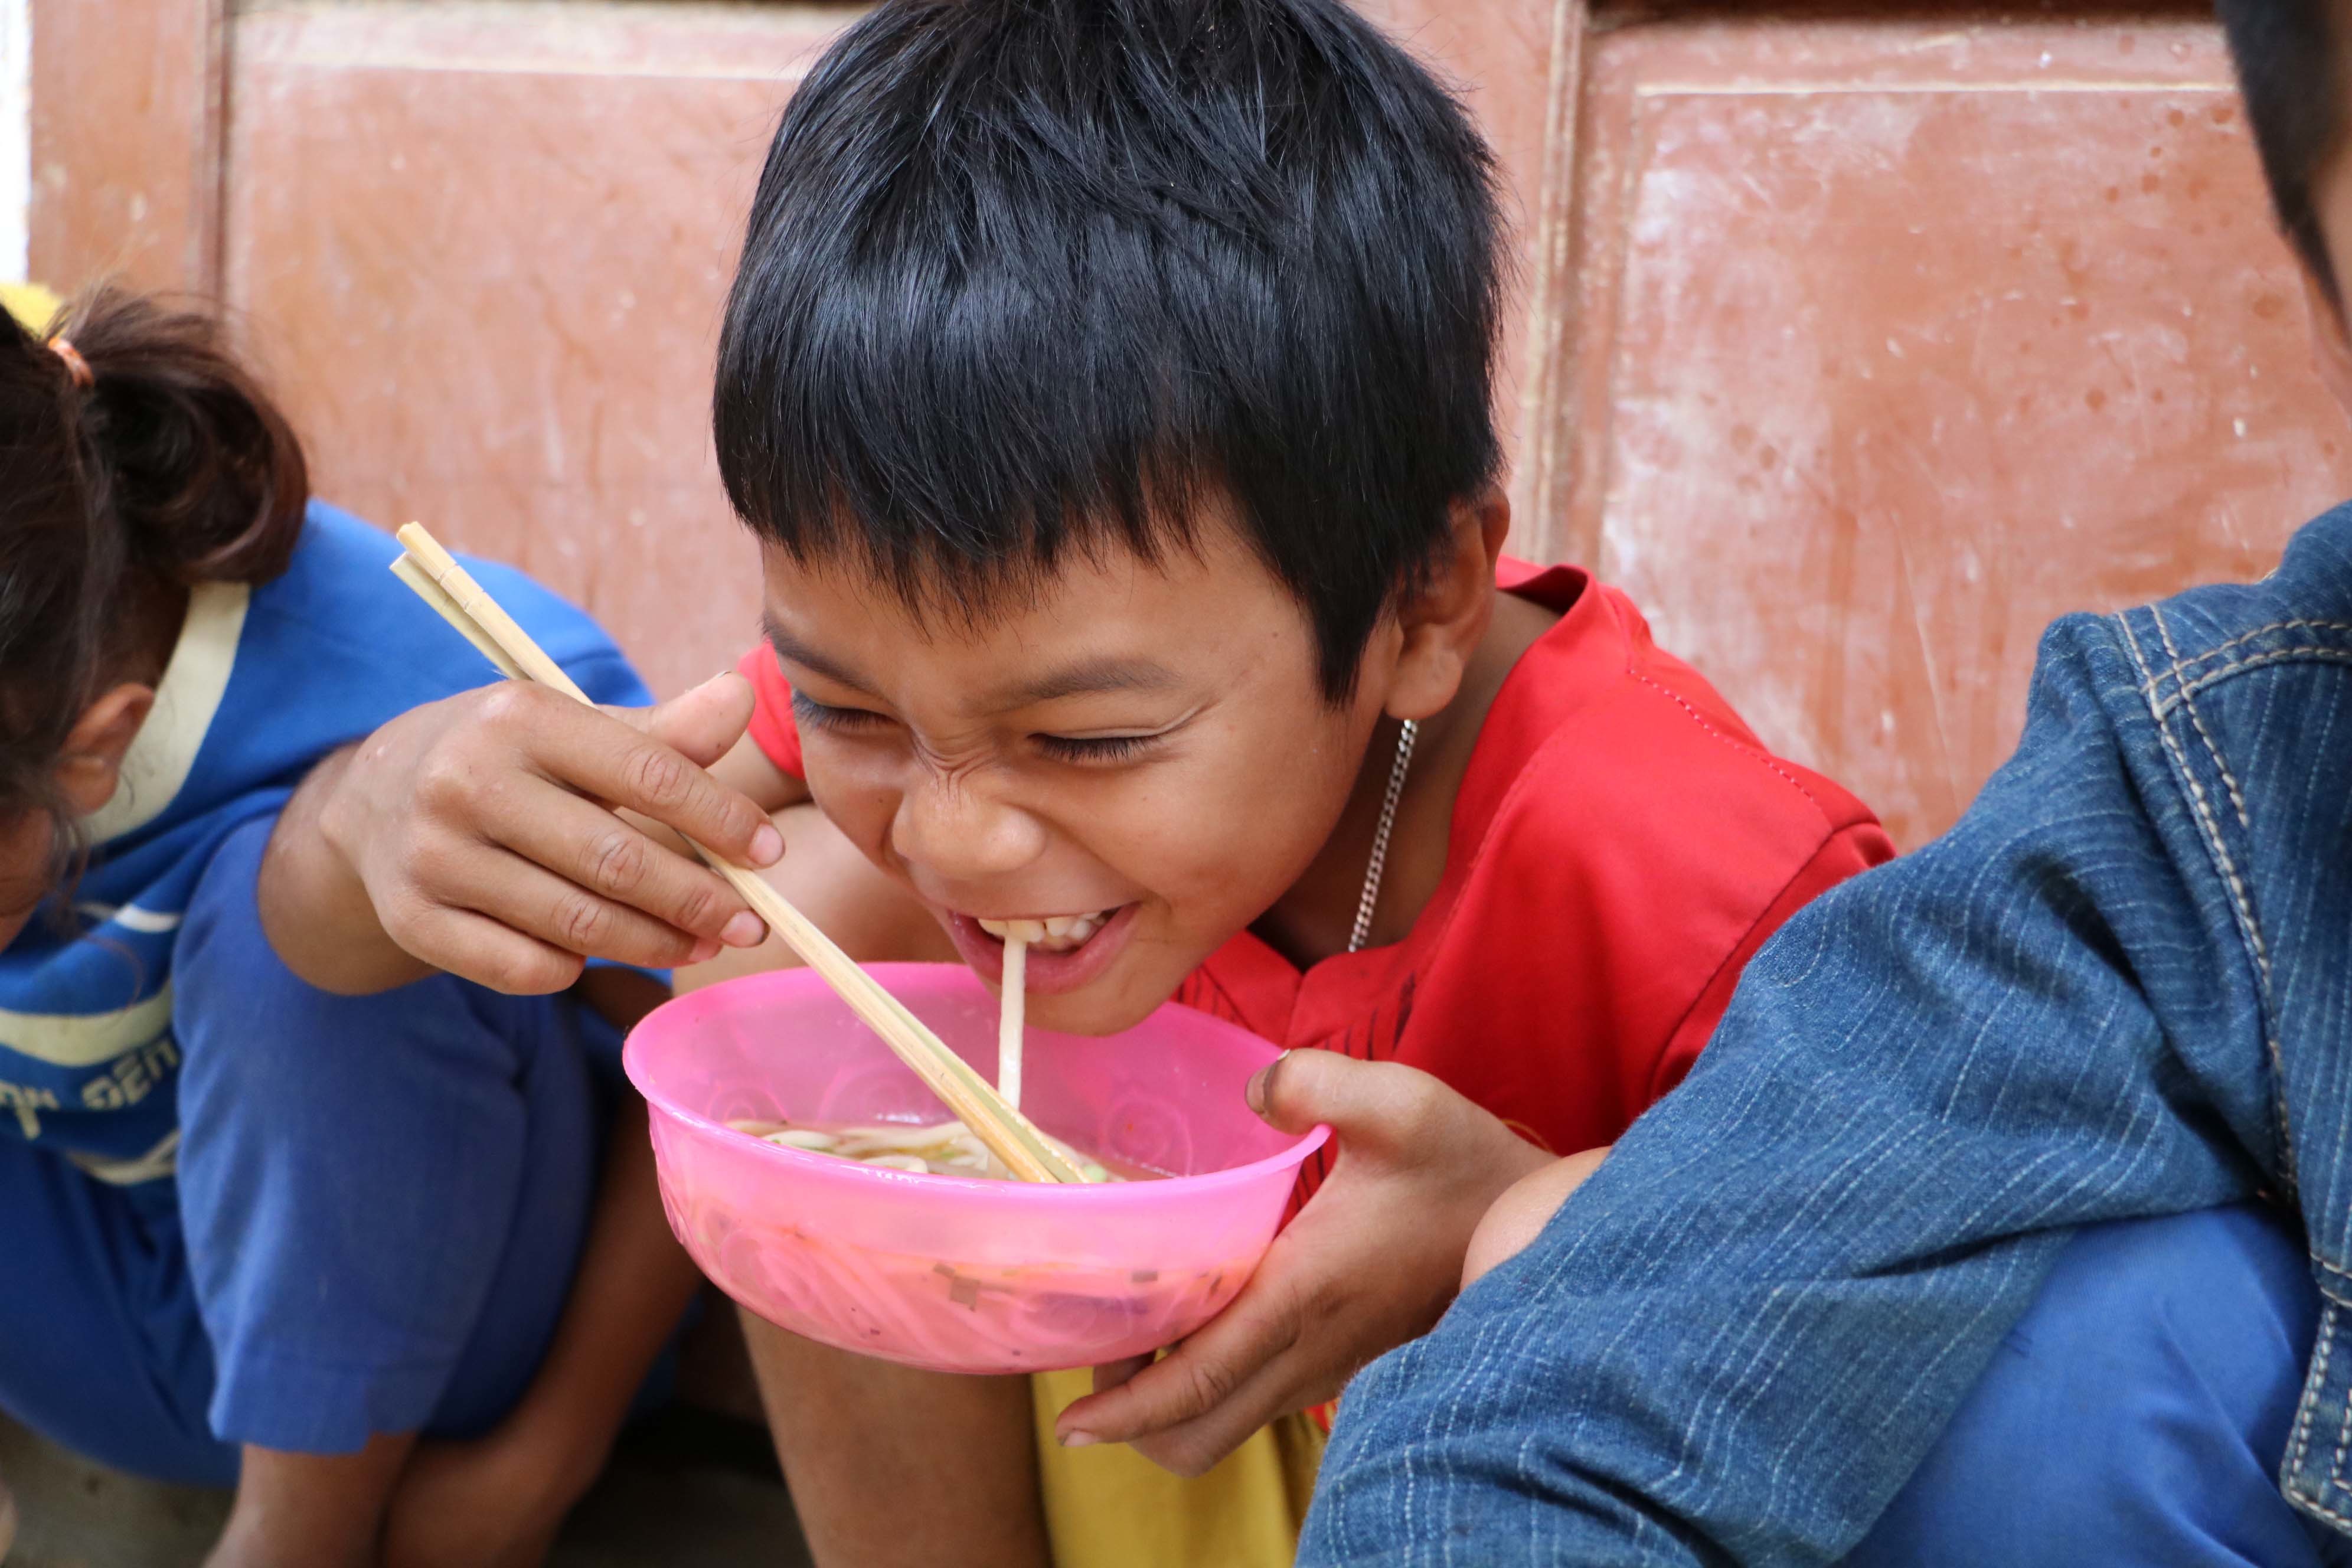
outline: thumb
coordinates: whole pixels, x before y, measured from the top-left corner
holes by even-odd
[[[754,708],[751,684],[738,674],[729,670],[653,709],[635,710],[613,710],[651,736],[674,749],[698,766],[709,767],[723,757],[744,733]]]
[[[1436,1097],[1448,1093],[1428,1074],[1399,1064],[1364,1062],[1325,1048],[1289,1050],[1253,1078],[1245,1093],[1250,1105],[1265,1121],[1285,1131],[1304,1132],[1319,1123],[1329,1123],[1343,1141],[1361,1147],[1402,1141],[1436,1109]]]

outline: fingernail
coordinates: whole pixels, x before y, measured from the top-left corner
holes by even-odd
[[[704,938],[698,941],[686,962],[689,964],[698,964],[708,961],[716,955],[720,944],[715,939]]]
[[[766,930],[764,923],[752,912],[745,910],[733,915],[722,929],[719,940],[730,946],[740,948],[755,947],[765,939]]]
[[[1251,1078],[1245,1089],[1245,1101],[1253,1111],[1264,1118],[1267,1115],[1267,1092],[1271,1077],[1290,1052],[1286,1050]]]
[[[752,864],[756,867],[764,868],[772,864],[780,858],[784,849],[784,842],[781,834],[772,823],[763,823],[754,834],[750,848]]]
[[[1095,1435],[1082,1431],[1073,1431],[1061,1436],[1059,1440],[1062,1447],[1067,1449],[1082,1448],[1096,1445],[1099,1440]]]

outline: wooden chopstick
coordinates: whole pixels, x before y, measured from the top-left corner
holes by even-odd
[[[761,918],[1016,1175],[1031,1182],[1080,1183],[1083,1177],[1018,1110],[756,872],[732,864],[688,838],[688,847],[730,884]],[[407,552],[394,563],[393,572],[511,679],[532,680],[588,702],[585,693],[422,526],[412,522],[396,534]]]

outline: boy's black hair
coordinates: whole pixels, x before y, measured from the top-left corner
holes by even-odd
[[[2278,216],[2288,237],[2339,307],[2343,304],[2339,277],[2327,247],[2318,209],[2318,186],[2343,142],[2346,107],[2336,13],[2342,0],[2218,0],[2218,12],[2226,34]]]
[[[911,607],[980,616],[1067,560],[1123,545],[1150,561],[1186,546],[1218,503],[1312,621],[1324,693],[1336,702],[1352,691],[1364,645],[1399,589],[1426,567],[1448,531],[1451,506],[1495,479],[1502,461],[1490,408],[1501,231],[1490,153],[1453,96],[1340,0],[886,0],[833,46],[793,98],[769,153],[724,321],[713,406],[717,456],[732,504],[761,535],[805,561],[847,557],[882,574]]]

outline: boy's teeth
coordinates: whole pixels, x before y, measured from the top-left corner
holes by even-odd
[[[1017,938],[1033,946],[1039,946],[1048,951],[1068,951],[1084,944],[1105,922],[1108,912],[1078,916],[1062,916],[1043,920],[997,920],[981,919],[976,921],[983,930],[1005,942]]]
[[[1003,941],[1018,939],[1032,945],[1043,941],[1046,934],[1046,922],[1032,920],[995,920],[981,919],[976,921],[983,930]]]

